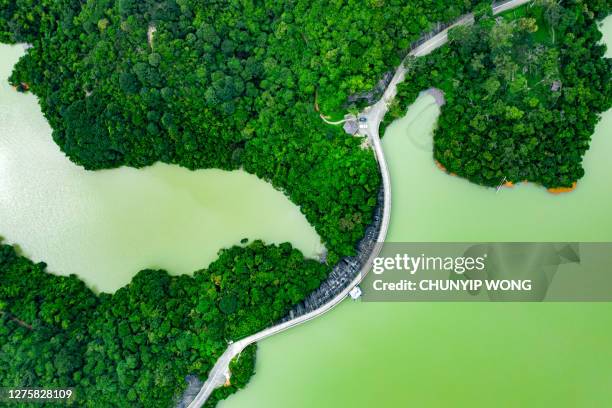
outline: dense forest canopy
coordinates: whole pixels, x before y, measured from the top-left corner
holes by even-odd
[[[612,11],[612,1],[570,1],[538,0],[533,3],[495,18],[487,14],[482,15],[474,26],[454,28],[449,35],[449,44],[427,57],[410,61],[411,67],[404,82],[398,88],[398,98],[386,118],[386,123],[401,116],[422,90],[435,86],[445,93],[447,103],[443,106],[438,126],[434,134],[434,158],[449,171],[476,183],[492,187],[507,182],[529,181],[551,188],[570,187],[585,174],[581,163],[601,113],[612,107],[612,60],[604,58],[606,46],[600,43],[601,34],[598,30],[597,20]]]
[[[327,267],[313,260],[304,260],[302,254],[288,244],[266,246],[259,240],[245,246],[238,246],[220,251],[218,260],[205,269],[195,272],[193,276],[171,276],[161,270],[144,270],[139,272],[128,285],[113,294],[96,295],[75,276],[57,276],[46,272],[44,263],[35,264],[17,253],[13,246],[0,245],[0,386],[14,388],[36,387],[55,388],[75,387],[73,406],[84,407],[166,407],[171,406],[186,385],[184,378],[189,372],[205,379],[208,371],[225,349],[229,340],[240,338],[269,326],[287,313],[290,308],[318,286],[327,273]],[[245,385],[254,370],[254,349],[248,349],[232,367],[232,385],[216,394],[223,397]]]
[[[222,1],[166,0],[0,0],[0,42],[31,44],[10,78],[12,85],[35,94],[53,130],[53,138],[71,160],[91,170],[124,166],[143,167],[160,160],[190,168],[244,169],[272,183],[298,204],[329,250],[328,264],[352,253],[373,215],[380,178],[372,151],[361,149],[359,140],[321,122],[314,101],[324,114],[349,110],[348,96],[369,90],[405,56],[409,44],[436,22],[450,21],[481,3],[475,0]],[[77,387],[75,406],[169,406],[185,386],[184,375],[192,373],[204,378],[229,341],[247,335],[273,324],[325,278],[330,266],[307,260],[289,245],[267,246],[260,242],[221,251],[218,260],[192,276],[171,277],[163,271],[144,270],[115,294],[94,295],[76,276],[61,277],[46,273],[44,264],[33,264],[9,246],[0,246],[0,380],[3,386]],[[435,157],[450,170],[479,183],[493,186],[503,175],[512,181],[526,179],[550,186],[567,185],[582,175],[581,160],[600,111],[610,106],[610,63],[604,59],[594,18],[609,11],[610,0],[594,0],[544,4],[536,8],[524,8],[524,15],[498,20],[483,15],[475,27],[453,31],[450,46],[414,63],[389,118],[403,112],[419,91],[433,84],[444,90],[447,100],[435,138]],[[246,383],[253,371],[255,354],[252,347],[232,364],[233,386],[215,391],[210,405]],[[558,92],[550,89],[557,80],[562,84]]]
[[[322,112],[342,110],[349,94],[370,90],[385,72],[397,66],[411,41],[435,22],[451,20],[471,7],[472,0],[433,1],[373,1],[249,0],[204,2],[189,0],[146,1],[126,0],[0,0],[0,41],[31,43],[32,47],[18,63],[10,81],[15,85],[26,84],[39,98],[42,109],[53,129],[53,138],[70,159],[90,170],[125,165],[139,167],[162,161],[191,168],[243,169],[271,182],[298,204],[327,246],[330,264],[353,251],[354,245],[370,222],[380,181],[373,153],[359,148],[360,140],[344,134],[340,128],[325,125],[314,110],[315,94]]]
[[[26,54],[18,63],[9,81],[19,90],[34,92],[53,131],[53,138],[72,161],[92,170],[122,166],[144,167],[160,160],[190,168],[243,169],[271,182],[297,204],[320,235],[328,251],[328,265],[306,260],[288,244],[277,247],[258,243],[221,251],[218,260],[192,277],[171,277],[162,271],[142,271],[125,287],[113,294],[95,295],[75,277],[60,277],[45,273],[45,264],[34,264],[7,246],[0,247],[1,381],[7,387],[76,387],[76,406],[169,406],[185,386],[184,375],[195,374],[203,379],[230,339],[250,334],[272,324],[318,285],[339,257],[350,255],[372,217],[381,178],[371,151],[361,149],[360,140],[322,122],[315,106],[330,114],[345,111],[350,94],[371,90],[385,72],[395,69],[411,42],[435,22],[451,20],[471,8],[473,0],[432,1],[262,1],[12,0],[0,0],[0,42],[29,44]],[[254,349],[248,348],[232,366],[232,386],[216,390],[208,406],[244,385],[253,371]]]

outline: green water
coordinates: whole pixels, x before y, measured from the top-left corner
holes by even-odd
[[[450,176],[438,169],[433,162],[431,150],[431,133],[439,111],[432,96],[426,96],[419,99],[410,109],[406,117],[390,126],[383,142],[392,177],[393,202],[389,241],[525,241],[603,241],[612,240],[612,190],[611,186],[612,166],[609,160],[612,154],[612,112],[605,114],[594,135],[591,149],[585,155],[584,164],[586,175],[578,184],[577,190],[569,194],[553,195],[541,187],[531,184],[520,184],[512,188],[502,188],[499,192],[470,183],[466,180]]]
[[[226,172],[218,170],[189,171],[180,167],[161,164],[139,170],[128,168],[89,172],[71,163],[52,141],[50,128],[42,114],[34,96],[16,93],[8,84],[7,79],[14,64],[23,53],[23,47],[0,45],[0,234],[10,243],[17,243],[28,256],[37,261],[43,260],[48,263],[50,271],[61,274],[76,273],[96,290],[113,291],[129,282],[133,274],[144,268],[163,268],[174,274],[190,273],[207,265],[214,260],[219,249],[236,244],[244,237],[278,243],[290,241],[308,256],[316,256],[322,249],[319,237],[300,212],[283,194],[264,181],[242,171]]]
[[[346,301],[327,315],[260,343],[256,375],[246,389],[231,397],[220,406],[224,408],[453,407],[487,408],[544,407],[608,407],[612,398],[612,305],[579,303],[514,304],[424,303],[365,303]],[[393,186],[393,212],[388,241],[426,241],[499,240],[612,241],[612,160],[612,111],[606,112],[593,137],[592,147],[585,158],[586,175],[573,193],[555,197],[537,186],[522,185],[496,193],[443,173],[434,166],[431,155],[431,135],[439,110],[431,97],[422,97],[411,107],[407,116],[388,128],[383,144],[390,168]],[[609,16],[604,27],[608,44],[612,44],[612,20]]]

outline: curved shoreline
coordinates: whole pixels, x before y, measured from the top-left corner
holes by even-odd
[[[370,141],[382,175],[382,189],[383,203],[382,218],[376,242],[366,262],[354,279],[328,302],[322,305],[317,309],[306,313],[298,317],[266,329],[240,340],[230,344],[226,350],[219,358],[211,370],[207,379],[194,399],[187,406],[187,400],[183,399],[181,403],[190,408],[199,408],[204,404],[214,389],[223,385],[231,375],[229,365],[233,358],[239,354],[244,348],[253,343],[322,315],[333,308],[346,298],[351,290],[360,283],[368,272],[373,259],[380,253],[385,240],[389,224],[391,211],[391,187],[389,171],[382,147],[379,132],[379,127],[390,105],[397,92],[397,84],[405,78],[406,67],[403,61],[399,66],[380,100],[373,105],[365,108],[361,115],[366,118],[368,124],[366,128],[360,129],[360,133]],[[410,52],[406,58],[425,55],[445,44],[448,40],[448,31],[455,26],[474,23],[474,14],[468,14],[447,25],[438,24],[437,29],[412,44]],[[493,14],[497,14],[530,2],[532,0],[508,0],[500,4],[492,4]]]
[[[561,187],[547,188],[539,184],[533,183],[539,186],[546,188],[546,191],[553,195],[557,195],[565,193],[573,192],[577,187],[577,181],[574,181],[571,187]],[[450,176],[457,176],[457,174],[449,172],[444,165],[443,165],[438,161],[434,159],[435,166]],[[513,188],[517,185],[513,182],[507,181],[500,185],[500,187]],[[527,184],[532,182],[525,180],[521,184]],[[487,185],[483,187],[488,187]]]

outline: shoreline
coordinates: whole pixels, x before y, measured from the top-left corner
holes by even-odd
[[[547,192],[553,195],[558,195],[575,191],[577,187],[577,181],[574,181],[571,187],[555,187],[547,188],[541,185],[536,183],[539,186],[545,188]],[[445,173],[450,176],[456,177],[457,174],[449,172],[444,165],[443,165],[438,161],[434,159],[434,163],[437,168],[441,170]],[[515,182],[507,181],[500,186],[509,188],[513,188],[516,186]],[[532,183],[527,180],[523,180],[521,184],[527,184]]]

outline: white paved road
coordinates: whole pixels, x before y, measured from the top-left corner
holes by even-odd
[[[367,128],[359,129],[361,133],[370,139],[381,172],[384,191],[384,197],[383,218],[376,245],[367,263],[347,288],[320,308],[291,320],[263,330],[229,345],[225,352],[221,355],[211,370],[208,378],[188,408],[200,408],[215,389],[223,385],[230,376],[229,365],[232,359],[238,355],[249,345],[315,318],[329,311],[347,297],[350,291],[361,282],[369,270],[374,258],[379,254],[386,237],[391,213],[391,188],[389,172],[382,147],[379,134],[379,126],[387,111],[390,103],[397,93],[397,84],[404,80],[406,69],[403,62],[397,69],[395,74],[380,100],[375,104],[366,108],[360,116],[367,116]],[[448,31],[458,25],[465,25],[474,23],[474,18],[471,13],[462,17],[454,24],[410,52],[409,57],[418,57],[426,55],[448,42]],[[530,2],[532,0],[511,0],[492,8],[495,15]]]

